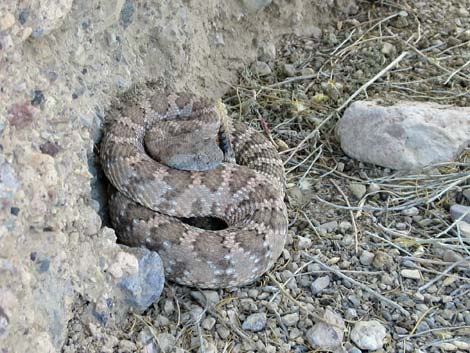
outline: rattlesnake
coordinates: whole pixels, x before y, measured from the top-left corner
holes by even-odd
[[[228,119],[221,106],[189,93],[168,93],[149,83],[137,87],[122,97],[110,114],[110,122],[105,131],[100,148],[101,165],[106,176],[117,191],[110,198],[109,206],[111,222],[121,242],[130,246],[144,246],[159,253],[163,261],[167,278],[181,284],[206,288],[220,288],[244,285],[254,281],[271,267],[282,252],[287,232],[287,213],[284,201],[284,174],[282,161],[270,141],[253,129]],[[176,151],[176,158],[169,157],[170,162],[188,164],[188,160],[199,160],[203,170],[177,170],[155,160],[158,153],[166,153],[180,147],[184,152]],[[224,229],[207,230],[195,226],[194,217],[210,217],[222,220],[228,226]],[[206,161],[206,144],[220,145],[223,151],[213,160]],[[177,134],[176,139],[151,147],[145,146],[164,137],[168,132]],[[196,157],[187,157],[194,143]],[[204,133],[209,126],[216,129],[215,133]],[[177,136],[180,123],[184,134]],[[149,138],[147,133],[153,130],[154,138]],[[200,137],[200,141],[189,141]]]

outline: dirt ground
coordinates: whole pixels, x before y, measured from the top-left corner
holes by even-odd
[[[458,161],[428,168],[421,173],[406,174],[352,160],[341,151],[334,133],[334,125],[351,100],[376,98],[389,102],[400,100],[429,101],[460,106],[470,106],[470,1],[362,1],[358,12],[323,30],[315,36],[288,35],[277,45],[275,55],[260,58],[261,63],[246,66],[239,73],[239,81],[223,98],[233,119],[242,119],[267,134],[277,146],[284,160],[287,174],[289,218],[290,224],[287,246],[276,267],[251,286],[232,290],[200,291],[168,283],[160,300],[144,313],[130,315],[127,324],[115,331],[83,324],[78,315],[69,324],[69,335],[63,352],[318,352],[311,344],[312,327],[328,308],[342,318],[345,327],[342,348],[336,351],[360,352],[350,338],[352,328],[357,321],[378,320],[386,329],[385,345],[377,352],[464,352],[470,350],[470,280],[469,271],[470,239],[462,236],[449,214],[449,207],[455,203],[470,204],[463,194],[470,189],[470,150],[465,151]],[[248,316],[265,313],[267,320],[262,331],[254,332],[241,328]],[[359,200],[350,189],[353,184],[364,185],[367,191]],[[321,291],[315,291],[319,283],[323,283]],[[396,65],[384,70],[395,59]]]

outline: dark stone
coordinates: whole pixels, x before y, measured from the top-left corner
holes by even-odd
[[[40,90],[34,90],[33,95],[33,99],[31,100],[31,104],[34,106],[38,106],[43,102],[45,98],[43,92]]]
[[[27,21],[29,17],[29,10],[27,9],[22,9],[18,17],[18,20],[21,25],[24,25]]]
[[[39,261],[39,265],[38,270],[39,273],[43,273],[48,271],[50,266],[50,260],[49,258],[45,258],[45,259]]]
[[[32,261],[36,261],[37,259],[37,252],[33,251],[35,252],[31,252],[30,254],[30,258]]]
[[[53,157],[55,157],[60,150],[60,147],[54,142],[48,142],[40,145],[40,149],[42,153],[47,154]]]
[[[121,11],[120,17],[120,21],[123,27],[126,28],[132,23],[135,10],[135,9],[134,5],[132,1],[127,0],[124,5]]]
[[[20,208],[16,207],[11,207],[10,211],[12,215],[17,216],[19,214],[20,210]]]
[[[0,337],[6,333],[7,328],[9,324],[9,319],[1,306],[0,309]]]

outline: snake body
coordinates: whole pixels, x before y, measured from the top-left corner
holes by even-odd
[[[287,232],[287,213],[284,201],[284,166],[273,144],[259,133],[243,124],[230,121],[218,106],[210,101],[187,93],[168,93],[148,84],[134,90],[122,98],[110,114],[109,125],[105,131],[100,150],[101,163],[105,174],[116,190],[109,199],[110,219],[120,241],[128,246],[143,246],[158,252],[163,261],[167,278],[184,285],[206,288],[224,288],[244,285],[254,281],[271,268],[282,252]],[[194,142],[195,160],[203,160],[206,152],[200,156],[199,149],[208,144],[190,140],[200,137],[202,141],[215,140],[220,142],[221,135],[224,143],[230,141],[223,160],[214,167],[209,163],[199,170],[181,170],[165,165],[158,157],[158,153],[171,153],[174,148],[177,162],[188,160],[187,151],[191,149]],[[227,225],[204,230],[191,220],[209,216]],[[165,134],[176,133],[177,138],[154,149],[145,144],[165,140]],[[216,127],[216,137],[204,133],[208,126]],[[185,131],[178,136],[179,125]],[[232,149],[235,158],[229,156]]]

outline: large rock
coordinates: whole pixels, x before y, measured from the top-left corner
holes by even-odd
[[[400,102],[391,106],[381,106],[377,101],[356,101],[345,112],[337,127],[337,132],[342,148],[346,154],[359,160],[399,170],[417,170],[429,165],[436,163],[452,161],[470,142],[470,107],[462,108],[439,105],[434,103],[412,102]]]
[[[277,0],[269,1],[176,0],[172,1],[144,0],[34,0],[28,1],[0,0],[0,352],[59,352],[70,332],[68,325],[75,320],[103,330],[119,324],[120,313],[130,309],[141,310],[158,297],[162,282],[157,256],[143,252],[137,253],[116,244],[114,231],[102,226],[98,212],[104,213],[101,205],[104,201],[100,170],[94,159],[106,110],[115,96],[137,82],[152,79],[174,89],[194,91],[199,94],[218,98],[236,78],[238,69],[256,60],[261,46],[275,46],[275,39],[293,31],[306,36],[311,29],[330,22],[333,18],[325,15],[350,11],[352,0],[330,2]],[[90,351],[88,347],[75,346],[73,351]]]

